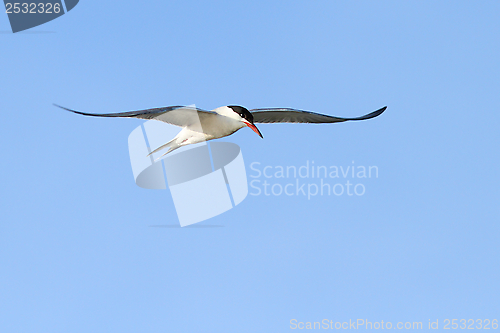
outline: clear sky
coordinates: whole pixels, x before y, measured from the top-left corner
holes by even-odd
[[[283,332],[292,331],[290,321],[313,322],[325,319],[340,323],[361,319],[373,322],[423,322],[423,330],[437,320],[441,331],[446,319],[500,319],[499,173],[500,41],[500,2],[496,1],[251,1],[125,1],[82,1],[70,13],[25,33],[11,34],[7,14],[0,15],[0,100],[2,148],[1,169],[0,278],[0,332]],[[266,180],[250,167],[311,165],[332,167],[375,166],[379,176],[326,178],[268,178],[277,187],[298,181],[308,184],[363,184],[363,195],[255,195],[255,188],[239,206],[199,225],[220,227],[190,228],[159,227],[179,224],[169,191],[141,189],[134,184],[127,146],[128,134],[143,122],[135,119],[106,119],[83,117],[52,107],[52,103],[90,112],[114,112],[162,106],[195,104],[207,110],[231,103],[249,108],[292,107],[345,117],[359,116],[387,105],[387,112],[373,120],[329,125],[259,125],[264,140],[247,128],[224,140],[240,145],[250,180]]]

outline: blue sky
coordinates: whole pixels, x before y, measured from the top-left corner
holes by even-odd
[[[493,1],[391,1],[371,2],[196,1],[102,2],[81,1],[70,13],[26,33],[11,34],[7,14],[0,17],[1,47],[0,103],[2,135],[0,253],[0,325],[2,332],[291,332],[290,320],[341,322],[360,319],[376,322],[422,322],[426,331],[429,321],[439,320],[439,331],[445,319],[499,319],[499,180],[498,167],[500,138],[497,123],[500,94],[499,2]],[[329,166],[378,166],[378,177],[350,180],[365,185],[363,196],[248,196],[238,207],[200,224],[223,226],[211,228],[163,228],[150,226],[178,224],[170,192],[141,189],[134,184],[127,147],[127,136],[143,121],[132,119],[104,119],[83,117],[52,107],[52,102],[90,112],[114,112],[162,106],[195,104],[207,110],[231,103],[248,107],[292,107],[340,116],[359,116],[387,105],[386,113],[370,121],[323,125],[259,125],[264,141],[247,128],[224,140],[240,145],[249,175],[253,161],[263,166],[303,166],[306,162]],[[271,179],[272,183],[286,184],[288,179]],[[345,179],[326,179],[334,184]]]

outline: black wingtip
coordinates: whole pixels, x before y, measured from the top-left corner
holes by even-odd
[[[371,113],[374,114],[374,118],[375,117],[383,113],[387,108],[387,106],[385,106]]]
[[[78,113],[80,112],[64,107],[59,105],[55,103],[52,104],[57,107],[58,107],[67,111],[74,112],[74,113]]]
[[[382,114],[387,108],[387,106],[385,106],[377,110],[363,116],[356,118],[348,119],[351,120],[365,120],[369,119],[374,118]]]
[[[378,116],[382,114],[387,108],[387,106],[385,106],[381,108],[378,110],[374,112],[378,113],[375,115]]]
[[[54,103],[52,104],[57,107],[58,107],[67,111],[86,116],[105,116],[107,115],[94,114],[83,112],[67,108]]]

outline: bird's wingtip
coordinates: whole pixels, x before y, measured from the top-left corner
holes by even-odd
[[[372,117],[376,117],[382,114],[387,108],[387,106],[385,106],[377,110],[372,113]]]
[[[68,108],[62,106],[55,103],[52,104],[57,107],[58,107],[67,111],[75,112],[75,111]]]

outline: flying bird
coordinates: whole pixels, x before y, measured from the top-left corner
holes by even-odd
[[[149,120],[154,119],[184,128],[170,141],[152,151],[149,155],[164,149],[169,148],[163,156],[183,146],[220,138],[230,135],[244,127],[249,127],[262,138],[264,137],[254,123],[332,123],[370,119],[379,116],[388,108],[384,107],[363,116],[352,118],[344,118],[289,108],[264,108],[247,110],[245,107],[232,105],[219,107],[212,111],[208,111],[190,106],[173,106],[125,112],[100,114],[83,112],[70,109],[54,104],[62,109],[86,116],[136,118]]]

